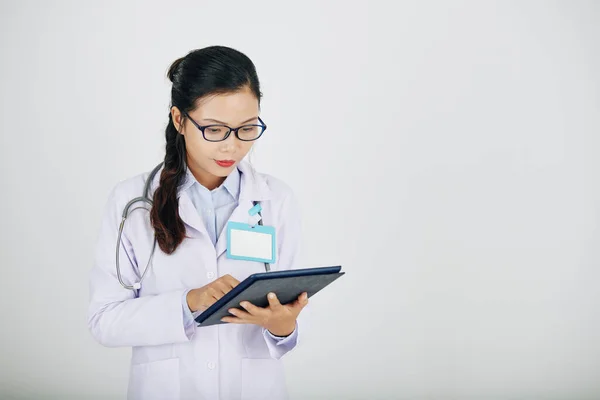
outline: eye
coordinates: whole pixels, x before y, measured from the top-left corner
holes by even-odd
[[[206,130],[210,133],[218,134],[219,133],[223,133],[225,129],[226,128],[220,127],[210,127]]]

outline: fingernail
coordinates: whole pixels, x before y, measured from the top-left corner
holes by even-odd
[[[275,298],[275,294],[273,293],[269,293],[269,298],[274,299]]]

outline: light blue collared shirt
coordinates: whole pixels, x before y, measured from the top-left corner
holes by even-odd
[[[238,205],[240,190],[241,175],[239,169],[235,168],[220,186],[211,191],[199,183],[188,168],[186,174],[187,184],[184,190],[187,190],[192,202],[202,219],[207,232],[214,246],[231,215]],[[191,333],[194,327],[194,318],[187,304],[187,291],[183,293],[182,302],[184,317],[184,324],[186,333]],[[286,337],[280,337],[272,335],[267,329],[266,333],[280,345],[293,342],[295,340],[296,330],[290,335]]]
[[[191,200],[202,219],[205,227],[212,241],[215,246],[219,236],[229,218],[238,204],[240,189],[240,171],[236,168],[232,172],[225,180],[222,185],[210,191],[199,183],[188,170],[188,177],[193,180],[193,184],[187,188]]]

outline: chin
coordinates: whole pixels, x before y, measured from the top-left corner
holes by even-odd
[[[228,176],[232,170],[231,167],[230,169],[224,170],[215,171],[211,172],[214,173],[212,174],[218,177],[223,177],[223,178]]]
[[[229,167],[222,167],[216,164],[210,168],[210,172],[214,175],[220,177],[225,177],[229,175],[233,170],[233,169],[237,167],[238,163],[236,161],[236,163]]]

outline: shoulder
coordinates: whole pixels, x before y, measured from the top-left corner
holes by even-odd
[[[115,197],[133,197],[142,196],[145,183],[149,175],[149,172],[144,172],[127,178],[118,182],[113,186],[112,191]]]

